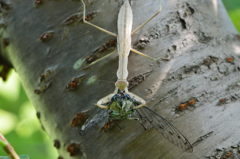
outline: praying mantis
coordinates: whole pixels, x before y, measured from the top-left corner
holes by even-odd
[[[115,84],[116,88],[115,88],[114,92],[101,99],[97,102],[97,106],[101,108],[106,109],[109,107],[102,104],[109,102],[112,96],[113,97],[116,93],[117,95],[118,90],[123,91],[128,94],[133,98],[140,102],[141,104],[135,108],[137,109],[145,105],[146,101],[140,97],[128,91],[128,87],[127,89],[128,84],[127,79],[128,73],[127,66],[128,62],[128,58],[130,51],[131,51],[148,58],[155,61],[157,60],[132,48],[131,47],[131,35],[132,35],[140,29],[152,19],[161,12],[161,3],[159,3],[159,10],[154,15],[141,25],[133,31],[131,33],[133,20],[132,10],[128,0],[125,0],[124,3],[121,8],[118,15],[118,35],[102,28],[91,23],[85,20],[85,16],[86,12],[85,4],[83,0],[80,1],[82,1],[84,10],[83,15],[83,22],[111,35],[117,37],[117,42],[118,40],[117,47],[118,49],[94,62],[92,62],[89,66],[94,64],[117,52],[118,52],[119,56],[119,67],[117,73],[118,80]]]
[[[119,67],[117,73],[118,80],[115,84],[115,88],[114,92],[101,99],[97,103],[97,107],[104,108],[88,119],[86,121],[81,128],[82,133],[89,127],[100,121],[110,124],[111,121],[127,119],[132,120],[138,120],[146,130],[140,119],[146,119],[168,140],[187,152],[192,152],[192,146],[188,140],[169,122],[159,114],[146,106],[146,101],[133,93],[129,92],[127,87],[128,85],[127,79],[128,73],[127,66],[128,62],[128,58],[130,51],[134,52],[155,61],[157,60],[136,50],[131,47],[131,35],[136,32],[146,24],[153,18],[160,13],[161,9],[161,4],[160,0],[159,1],[159,10],[154,15],[141,25],[133,31],[131,31],[132,29],[133,18],[132,11],[129,0],[125,0],[119,12],[118,17],[118,35],[95,25],[85,20],[85,10],[86,12],[85,4],[83,0],[81,0],[84,8],[83,15],[83,22],[113,36],[117,37],[117,50],[116,50],[100,59],[93,62],[89,65],[92,65],[109,56],[117,52],[118,52],[119,56]],[[136,111],[139,114],[140,118],[132,118],[132,117]],[[109,127],[106,123],[104,127],[107,125],[107,129]],[[117,92],[120,90],[120,93]]]

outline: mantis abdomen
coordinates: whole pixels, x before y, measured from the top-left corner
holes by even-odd
[[[118,17],[118,45],[119,63],[119,67],[117,73],[118,80],[115,85],[121,90],[124,90],[128,84],[128,82],[126,81],[128,74],[127,66],[128,62],[128,58],[131,46],[131,35],[133,18],[132,11],[131,7],[128,0],[125,0],[125,1],[119,12]]]

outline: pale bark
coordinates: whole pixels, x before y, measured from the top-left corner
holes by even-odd
[[[71,127],[71,121],[77,113],[92,108],[98,100],[114,91],[114,83],[117,79],[116,73],[118,65],[118,56],[112,56],[85,70],[72,68],[78,59],[91,55],[94,50],[114,37],[100,31],[86,24],[78,23],[68,26],[68,34],[63,42],[61,42],[65,27],[61,25],[64,20],[71,15],[77,13],[82,4],[78,1],[54,0],[56,1],[45,0],[43,4],[34,8],[32,0],[11,0],[12,8],[2,15],[8,26],[3,30],[2,38],[9,37],[10,45],[2,48],[1,54],[9,60],[17,71],[30,100],[39,114],[41,123],[52,140],[59,140],[60,144],[59,154],[64,158],[70,158],[66,150],[70,143],[80,143],[83,156],[90,158],[158,158],[169,159],[173,158],[186,159],[201,158],[205,155],[215,153],[215,148],[228,147],[239,143],[240,129],[240,115],[239,103],[240,83],[239,79],[240,63],[240,42],[237,32],[229,18],[222,2],[218,0],[217,11],[211,0],[162,0],[162,12],[133,36],[132,44],[136,43],[140,38],[150,38],[150,43],[141,51],[152,57],[166,57],[172,59],[168,61],[162,61],[154,62],[133,53],[130,54],[128,68],[130,77],[153,70],[142,83],[130,90],[134,93],[148,101],[147,105],[169,120],[193,143],[201,136],[209,132],[214,131],[210,137],[195,146],[192,154],[185,153],[171,144],[153,129],[145,131],[137,121],[124,121],[120,122],[123,132],[116,127],[107,133],[94,131],[84,136],[79,135],[80,127]],[[117,34],[117,16],[119,8],[117,1],[99,0],[87,5],[87,12],[95,11],[99,13],[91,22]],[[132,3],[134,21],[133,30],[158,10],[158,1],[137,0]],[[55,71],[47,82],[51,83],[45,91],[38,95],[33,92],[40,85],[39,77],[47,69],[52,67]],[[70,79],[81,74],[85,74],[81,84],[73,91],[63,91]],[[192,98],[198,99],[195,105],[191,106],[180,112],[175,111],[176,107]],[[45,42],[40,42],[39,38],[45,31],[54,31],[53,37]],[[97,77],[97,81],[90,85],[86,83],[91,76]],[[233,56],[234,60],[231,64],[226,59]],[[219,103],[219,100],[224,98],[226,102]],[[79,154],[72,158],[81,158]]]

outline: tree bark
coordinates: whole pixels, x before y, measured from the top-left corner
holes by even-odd
[[[154,62],[133,53],[130,54],[128,68],[130,78],[149,72],[142,81],[137,83],[130,91],[147,100],[147,106],[153,109],[170,121],[186,136],[191,143],[195,142],[199,137],[212,131],[212,135],[201,142],[194,147],[194,152],[190,154],[183,152],[164,139],[158,132],[153,129],[144,130],[137,121],[123,121],[118,124],[123,128],[123,133],[116,127],[106,133],[95,130],[83,136],[79,135],[80,126],[72,126],[71,120],[79,113],[91,109],[93,113],[100,109],[93,105],[100,99],[113,92],[115,87],[113,83],[117,80],[116,73],[118,66],[118,57],[114,55],[84,70],[78,67],[89,55],[103,56],[114,49],[100,46],[115,38],[81,22],[81,14],[78,14],[76,23],[65,20],[72,15],[81,12],[82,1],[46,0],[39,4],[33,4],[32,0],[16,1],[9,1],[11,8],[7,10],[2,7],[2,17],[5,25],[2,29],[2,39],[9,38],[9,46],[1,46],[1,55],[11,63],[18,74],[29,98],[35,108],[41,123],[49,136],[55,143],[60,155],[64,158],[154,158],[169,159],[173,158],[186,159],[201,158],[205,155],[214,154],[216,148],[228,147],[239,144],[240,129],[240,109],[238,109],[240,88],[239,74],[240,68],[240,42],[238,33],[231,22],[221,0],[217,1],[217,7],[211,0],[162,0],[162,12],[152,20],[132,37],[132,45],[144,48],[139,50],[152,57],[168,57],[170,61],[160,61]],[[91,20],[91,22],[117,34],[117,17],[121,2],[102,0],[89,0],[87,4],[87,13],[97,12],[97,16]],[[132,2],[133,15],[134,19],[133,24],[133,30],[153,15],[158,9],[158,1],[137,0]],[[70,79],[83,75],[80,79],[81,83],[77,85],[70,83]],[[178,109],[181,104],[187,104],[186,108],[182,110]],[[195,103],[191,104],[190,99],[194,99]],[[41,36],[48,31],[49,35]]]

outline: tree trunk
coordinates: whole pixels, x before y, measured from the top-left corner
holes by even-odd
[[[211,0],[162,0],[162,12],[152,20],[132,37],[132,44],[143,53],[155,58],[162,57],[169,58],[170,61],[159,60],[155,62],[133,53],[130,54],[128,68],[130,78],[140,75],[144,75],[144,81],[137,81],[136,85],[130,91],[143,98],[147,101],[147,106],[153,109],[170,121],[186,136],[191,143],[195,142],[199,137],[212,131],[212,135],[196,145],[192,154],[186,153],[174,146],[153,129],[144,130],[138,122],[126,120],[119,123],[123,131],[121,133],[117,126],[105,133],[94,130],[82,137],[79,133],[81,126],[71,126],[78,124],[71,120],[79,113],[91,109],[87,115],[79,114],[78,122],[82,123],[82,119],[101,109],[94,105],[98,100],[113,92],[115,87],[113,83],[117,80],[116,72],[118,67],[118,57],[114,55],[84,70],[79,65],[89,56],[88,61],[97,56],[102,56],[113,50],[113,36],[109,35],[81,22],[81,14],[76,15],[77,22],[71,23],[76,19],[65,20],[77,13],[81,13],[82,6],[81,1],[45,0],[38,4],[33,4],[33,0],[15,1],[11,0],[11,9],[6,9],[2,3],[2,18],[6,26],[2,30],[2,40],[9,37],[9,46],[1,46],[1,56],[9,61],[17,71],[28,96],[35,108],[40,121],[50,138],[54,141],[60,155],[64,158],[70,158],[70,154],[75,158],[158,158],[169,159],[173,158],[186,159],[201,158],[205,155],[215,154],[215,149],[239,144],[240,129],[240,109],[238,109],[240,88],[239,74],[240,68],[240,42],[238,33],[231,22],[221,0],[217,1],[217,6]],[[121,3],[105,0],[89,0],[87,4],[87,13],[97,12],[96,17],[92,14],[88,14],[87,20],[107,30],[117,33],[117,16]],[[133,30],[158,11],[159,1],[138,0],[132,2],[133,16]],[[71,78],[77,78],[81,75],[85,75],[79,78],[81,83],[76,79],[71,82]],[[179,107],[182,103],[187,108]]]

